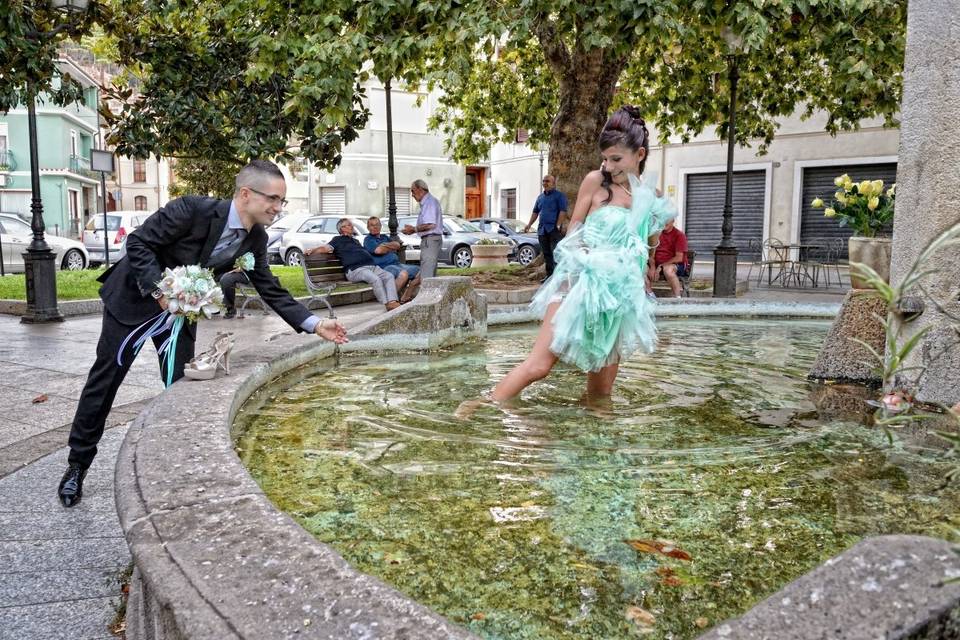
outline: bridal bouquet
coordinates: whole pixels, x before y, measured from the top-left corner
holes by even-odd
[[[223,295],[210,270],[195,265],[177,267],[173,269],[167,268],[157,286],[169,302],[167,311],[174,316],[183,316],[190,322],[195,322],[202,317],[209,318],[223,309]]]
[[[117,354],[117,364],[122,367],[124,354],[130,346],[135,356],[148,339],[168,334],[157,350],[162,359],[162,366],[165,370],[165,382],[167,387],[173,383],[176,366],[177,343],[186,322],[195,322],[202,317],[210,318],[222,309],[222,292],[211,271],[196,265],[166,268],[157,286],[168,302],[167,308],[131,331],[124,340]]]

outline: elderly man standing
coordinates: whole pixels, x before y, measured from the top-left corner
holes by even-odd
[[[536,200],[530,220],[524,229],[526,233],[539,217],[538,232],[538,238],[544,258],[547,278],[552,275],[555,268],[554,249],[563,237],[561,227],[565,220],[568,208],[568,204],[565,194],[555,189],[556,181],[554,176],[548,174],[542,181],[543,191]]]
[[[411,186],[411,192],[414,198],[420,205],[420,211],[415,227],[407,224],[404,229],[404,233],[411,234],[415,232],[420,235],[420,256],[421,278],[435,277],[437,265],[442,246],[443,225],[442,220],[442,210],[439,202],[429,191],[427,184],[421,179],[417,179]]]
[[[365,282],[371,285],[376,299],[390,311],[400,306],[395,279],[393,275],[376,265],[373,257],[354,236],[354,226],[348,218],[341,218],[337,224],[337,230],[340,235],[332,239],[329,244],[323,244],[306,251],[306,255],[317,253],[333,253],[340,261],[347,280],[351,282]]]

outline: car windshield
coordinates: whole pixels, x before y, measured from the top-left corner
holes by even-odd
[[[6,233],[20,235],[32,235],[32,228],[18,218],[3,216],[0,221]]]
[[[514,219],[499,219],[495,221],[502,226],[506,227],[515,232],[522,232],[522,229],[525,225],[519,221]]]
[[[103,215],[97,215],[90,219],[85,228],[88,231],[103,230]],[[108,214],[107,219],[108,231],[118,231],[121,225],[121,216],[109,216]]]
[[[458,218],[452,218],[444,217],[444,222],[448,224],[454,231],[471,232],[481,232],[482,230],[471,222]]]

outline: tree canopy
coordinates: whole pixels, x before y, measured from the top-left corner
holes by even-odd
[[[512,15],[510,33],[499,41],[498,56],[474,64],[466,76],[436,74],[430,77],[443,88],[442,106],[432,123],[447,134],[454,157],[467,162],[486,156],[493,141],[511,142],[518,127],[528,130],[531,143],[550,143],[552,164],[568,191],[598,160],[595,140],[611,107],[632,102],[656,125],[662,139],[676,135],[685,141],[716,124],[719,135],[726,136],[729,83],[727,79],[729,56],[736,55],[740,74],[736,138],[741,145],[758,138],[762,149],[774,138],[778,118],[800,111],[805,117],[819,110],[826,112],[828,132],[856,128],[863,118],[879,116],[893,126],[901,97],[907,2],[884,0],[715,1],[711,0],[639,2],[614,0],[592,3],[529,0],[503,4]],[[729,47],[724,30],[742,40],[739,49]]]
[[[79,100],[82,95],[82,86],[67,74],[61,74],[56,66],[59,45],[67,38],[76,40],[88,33],[98,21],[107,19],[106,6],[95,3],[87,12],[77,15],[69,15],[49,8],[48,3],[26,0],[6,0],[0,3],[0,113],[4,113],[41,93],[47,93],[56,104],[63,105]]]
[[[726,76],[729,56],[737,54],[740,76],[737,139],[742,144],[758,138],[764,146],[775,136],[777,119],[792,113],[827,112],[829,131],[854,128],[864,117],[881,116],[892,125],[900,101],[907,0],[547,0],[325,0],[288,4],[265,0],[98,0],[97,17],[119,62],[129,68],[127,83],[107,93],[125,105],[117,114],[102,111],[118,153],[143,157],[148,153],[239,162],[251,157],[302,157],[328,169],[339,163],[342,146],[354,140],[368,119],[363,86],[372,76],[441,89],[440,107],[430,121],[448,137],[452,157],[467,163],[483,159],[495,141],[513,141],[516,129],[527,129],[532,144],[550,143],[551,167],[562,189],[573,192],[581,176],[597,164],[596,138],[612,106],[627,102],[637,104],[662,135],[688,139],[714,124],[724,133],[729,87]],[[40,19],[20,0],[0,14],[15,23]],[[724,32],[740,36],[742,48],[731,51]],[[22,38],[12,45],[22,60],[29,56]],[[35,65],[23,74],[41,76],[50,70]]]

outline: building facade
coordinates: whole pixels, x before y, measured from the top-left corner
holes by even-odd
[[[155,211],[169,201],[169,190],[171,183],[171,168],[167,159],[151,155],[148,159],[138,159],[114,156],[115,172],[107,178],[107,211]]]
[[[388,193],[385,93],[382,85],[374,81],[366,85],[367,95],[365,103],[371,112],[370,120],[358,139],[343,149],[341,165],[333,172],[322,171],[307,163],[287,165],[283,169],[288,178],[288,209],[292,211],[305,210],[314,213],[359,216],[386,216]],[[486,174],[481,178],[477,176],[478,169],[486,173],[486,167],[465,167],[450,159],[444,149],[444,137],[427,129],[427,122],[436,105],[436,95],[425,92],[401,90],[393,88],[391,92],[395,187],[395,196],[398,214],[403,215],[417,210],[409,188],[414,179],[426,180],[432,194],[438,198],[446,215],[464,215],[467,205],[466,177],[472,172],[474,182],[486,184]]]
[[[786,243],[809,243],[849,237],[850,230],[823,216],[823,211],[809,206],[816,196],[829,200],[835,190],[833,178],[847,172],[854,180],[881,179],[888,184],[895,181],[900,129],[884,128],[880,119],[861,122],[860,130],[832,135],[825,132],[826,114],[818,113],[806,121],[796,116],[782,119],[777,134],[765,155],[758,154],[756,146],[735,148],[733,193],[734,239],[742,261],[757,258],[763,240],[774,238]],[[691,249],[697,250],[698,259],[712,260],[712,251],[720,242],[724,200],[727,145],[711,130],[684,144],[676,138],[661,145],[654,125],[646,173],[665,194],[675,199],[679,214],[676,225],[687,233]],[[549,171],[548,159],[541,161],[540,152],[523,144],[499,145],[491,151],[492,209],[494,216],[527,220],[540,189],[540,177]]]
[[[60,69],[80,82],[84,89],[83,100],[60,108],[42,95],[36,101],[37,139],[41,195],[47,232],[77,239],[89,214],[97,210],[97,187],[99,174],[90,171],[89,157],[98,133],[97,106],[100,94],[96,82],[69,58],[59,60]],[[0,211],[30,215],[31,193],[27,106],[21,105],[0,116]]]

